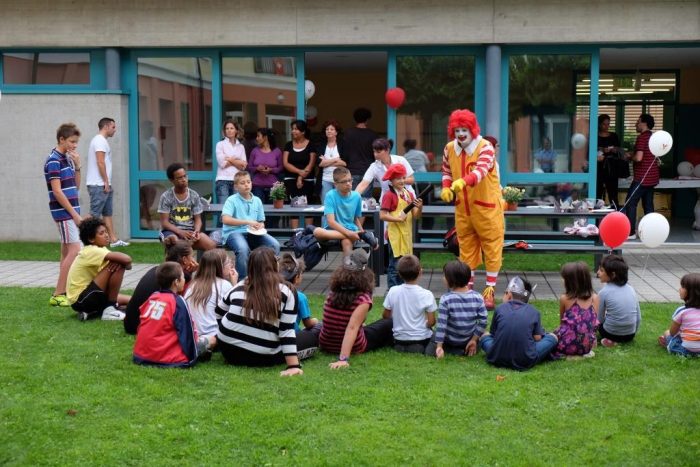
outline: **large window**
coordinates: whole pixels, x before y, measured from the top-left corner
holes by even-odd
[[[2,53],[3,83],[10,85],[86,85],[90,84],[90,52],[82,53]]]
[[[508,164],[511,172],[533,172],[558,173],[583,172],[587,171],[589,123],[589,99],[576,94],[576,79],[584,76],[590,79],[590,55],[559,55],[529,54],[525,55],[512,55],[509,60],[508,141]]]
[[[393,150],[398,154],[404,154],[404,141],[415,140],[416,149],[427,154],[430,163],[426,165],[428,170],[439,171],[442,153],[446,140],[447,120],[451,111],[457,108],[467,108],[475,111],[474,89],[475,61],[473,56],[399,56],[396,60],[396,75],[397,85],[406,91],[406,100],[397,112],[397,147]]]
[[[173,162],[182,162],[189,170],[202,171],[212,169],[212,153],[211,122],[212,100],[211,90],[212,70],[212,62],[210,58],[202,57],[179,57],[175,58],[138,58],[139,117],[139,165],[141,170],[162,170]]]
[[[290,123],[296,118],[297,88],[297,80],[295,70],[295,60],[291,57],[223,57],[222,62],[222,89],[224,118],[233,118],[239,122],[251,136],[255,137],[255,129],[262,127],[274,128],[278,134],[277,143],[282,144],[291,138]]]

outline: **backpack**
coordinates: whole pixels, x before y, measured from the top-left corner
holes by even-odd
[[[306,271],[311,271],[327,254],[328,248],[320,244],[313,234],[314,226],[310,225],[303,230],[296,232],[289,240],[285,242],[284,246],[293,250],[295,257],[299,258],[303,256]]]
[[[443,244],[445,248],[456,256],[459,257],[460,254],[459,245],[456,229],[457,228],[453,227],[444,235]]]

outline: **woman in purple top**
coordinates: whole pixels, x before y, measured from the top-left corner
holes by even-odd
[[[270,204],[269,196],[271,187],[278,179],[278,175],[282,170],[282,153],[276,144],[276,135],[273,129],[267,128],[259,128],[257,131],[256,141],[257,147],[252,150],[249,158],[248,167],[248,171],[252,174],[253,194],[261,199],[264,204]]]

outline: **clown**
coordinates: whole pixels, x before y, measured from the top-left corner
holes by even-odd
[[[480,130],[475,114],[468,110],[455,110],[450,116],[448,124],[448,136],[452,139],[444,149],[442,169],[442,190],[441,199],[447,203],[455,202],[455,220],[461,261],[470,266],[472,275],[469,284],[473,287],[475,270],[485,259],[486,273],[486,287],[482,293],[487,309],[493,309],[495,288],[498,274],[502,264],[502,252],[505,227],[498,167],[492,144],[480,136]]]

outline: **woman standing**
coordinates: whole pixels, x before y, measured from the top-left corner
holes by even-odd
[[[283,153],[284,181],[289,198],[304,195],[308,198],[313,194],[315,181],[314,176],[314,170],[316,162],[316,151],[312,146],[307,136],[308,129],[305,121],[301,120],[296,120],[291,123],[291,128],[292,140],[285,145]]]
[[[275,132],[269,128],[258,128],[256,136],[256,142],[257,146],[251,151],[249,167],[249,172],[252,174],[253,194],[261,199],[264,205],[271,202],[269,196],[271,187],[278,179],[278,175],[282,170],[282,152],[277,146]]]
[[[235,193],[233,181],[233,177],[238,171],[246,169],[247,165],[245,150],[243,144],[238,140],[238,136],[243,134],[242,129],[238,123],[228,118],[224,123],[223,127],[224,139],[218,142],[216,146],[217,172],[215,185],[217,200],[220,203],[225,202],[227,198]]]
[[[601,114],[598,118],[598,145],[596,198],[603,199],[604,194],[607,190],[608,199],[609,203],[617,210],[618,200],[618,172],[616,168],[616,162],[619,158],[620,141],[617,134],[609,131],[610,123],[610,117],[606,114]]]
[[[346,167],[346,162],[341,159],[342,146],[338,140],[338,135],[342,129],[336,120],[330,120],[323,123],[323,130],[326,138],[325,149],[323,153],[320,157],[319,167],[323,169],[321,180],[322,187],[321,196],[321,204],[324,203],[326,193],[335,187],[333,179],[333,171],[338,167]],[[324,149],[322,145],[320,149]]]
[[[217,307],[217,313],[221,319],[217,336],[218,346],[226,362],[233,365],[252,366],[270,366],[286,363],[286,369],[279,374],[283,376],[303,375],[297,354],[297,349],[294,325],[296,320],[296,293],[281,281],[274,251],[266,247],[260,247],[251,252],[248,263],[248,277],[237,283],[228,295],[224,296]]]

